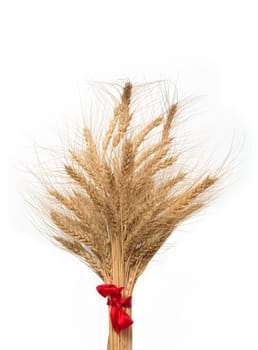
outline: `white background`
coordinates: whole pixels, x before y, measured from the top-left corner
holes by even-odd
[[[236,159],[232,170],[233,174],[220,197],[206,213],[188,222],[173,235],[170,249],[156,257],[137,284],[134,295],[134,349],[172,349],[176,350],[201,349],[258,349],[258,296],[257,163],[257,98],[258,94],[257,15],[256,1],[115,1],[89,1],[26,0],[24,1],[1,1],[1,99],[2,151],[9,150],[9,227],[1,228],[1,271],[0,348],[4,350],[105,349],[108,329],[105,301],[95,292],[95,286],[101,282],[93,273],[72,256],[50,244],[30,223],[26,206],[21,195],[23,191],[22,165],[34,157],[34,142],[47,145],[66,123],[74,111],[79,82],[90,80],[110,81],[127,77],[133,80],[171,79],[178,82],[179,96],[204,94],[210,97],[214,110],[211,124],[231,139],[230,130],[235,130]],[[6,179],[2,179],[2,199],[5,206]]]

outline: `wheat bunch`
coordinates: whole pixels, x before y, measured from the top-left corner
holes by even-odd
[[[188,175],[188,169],[180,166],[180,152],[176,152],[174,145],[173,126],[178,113],[180,113],[180,101],[170,104],[161,114],[156,116],[145,125],[131,126],[135,116],[132,106],[135,87],[129,81],[122,86],[120,97],[114,108],[110,122],[101,142],[97,142],[89,128],[85,127],[82,133],[85,143],[80,147],[71,147],[66,161],[63,165],[63,170],[66,181],[64,186],[46,185],[46,190],[51,200],[47,205],[47,215],[58,231],[52,237],[65,248],[85,261],[105,283],[124,287],[123,296],[132,295],[135,283],[153,257],[180,223],[205,205],[209,196],[205,196],[218,180],[218,175],[204,172],[193,177]],[[132,346],[132,331],[130,327],[117,334],[111,324],[108,345],[108,350],[130,350]],[[155,140],[146,144],[146,140]],[[132,309],[127,309],[129,316]]]

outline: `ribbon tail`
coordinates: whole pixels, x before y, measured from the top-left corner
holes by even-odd
[[[122,329],[128,328],[131,324],[132,326],[133,321],[129,315],[122,309],[119,309],[118,312],[118,318],[117,322],[121,330]]]
[[[120,333],[121,329],[122,329],[119,324],[119,309],[117,307],[113,306],[112,305],[110,312],[110,316],[112,324],[113,327],[116,332],[116,333]]]

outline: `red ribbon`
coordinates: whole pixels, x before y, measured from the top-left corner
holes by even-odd
[[[104,297],[109,297],[107,305],[111,305],[110,314],[112,325],[114,329],[119,334],[121,330],[126,328],[130,326],[133,322],[131,318],[121,307],[130,308],[131,306],[131,301],[132,297],[130,296],[123,298],[122,299],[121,292],[125,287],[118,287],[112,284],[103,284],[96,287],[97,291]]]

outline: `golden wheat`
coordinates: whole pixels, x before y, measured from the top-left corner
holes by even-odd
[[[187,169],[178,169],[177,162],[181,154],[172,151],[174,138],[171,134],[178,109],[178,103],[173,103],[167,108],[167,112],[160,115],[151,120],[138,131],[134,128],[129,128],[134,116],[131,105],[134,94],[134,85],[127,81],[122,89],[120,100],[114,108],[113,116],[100,144],[96,144],[91,130],[85,127],[82,132],[86,145],[78,149],[70,147],[68,160],[62,165],[67,183],[57,189],[47,183],[46,190],[52,199],[49,205],[49,218],[58,230],[58,234],[53,234],[53,238],[62,246],[85,261],[105,282],[125,286],[124,293],[132,293],[135,283],[151,259],[162,246],[177,226],[184,220],[204,206],[208,198],[203,196],[218,180],[220,176],[197,174],[195,179],[189,179]],[[110,326],[110,332],[108,346],[108,350],[130,350],[132,346],[132,331],[128,328],[118,336]],[[154,143],[146,145],[145,141],[150,139],[153,129],[161,135]],[[166,176],[161,176],[165,169]]]

